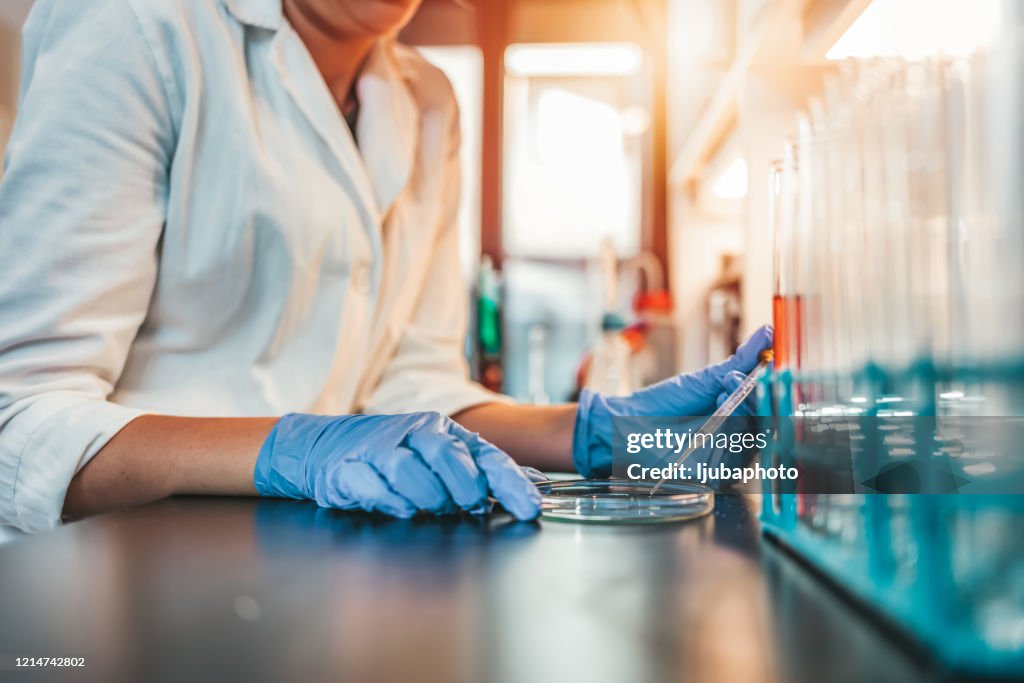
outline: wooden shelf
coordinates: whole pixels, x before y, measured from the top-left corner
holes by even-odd
[[[746,77],[755,71],[762,75],[777,73],[781,79],[796,82],[792,77],[794,70],[806,68],[808,88],[800,96],[806,96],[818,89],[826,52],[867,7],[871,0],[780,0],[770,7],[738,50],[732,63],[672,164],[669,179],[670,187],[689,189],[700,182],[708,164],[736,126],[738,97]],[[794,92],[800,89],[789,87]]]
[[[861,15],[871,3],[872,0],[818,0],[808,4],[804,17],[804,37],[801,53],[803,61],[810,64],[823,62],[827,52]]]
[[[699,176],[710,158],[736,122],[737,96],[742,79],[747,70],[747,63],[737,61],[732,64],[693,129],[681,151],[672,164],[669,179],[670,185],[674,187],[684,186]]]

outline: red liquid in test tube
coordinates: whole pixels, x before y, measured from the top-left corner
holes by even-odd
[[[802,299],[798,296],[774,295],[773,300],[773,311],[775,366],[777,370],[786,368],[799,369],[802,352],[802,348],[800,331],[802,320]]]

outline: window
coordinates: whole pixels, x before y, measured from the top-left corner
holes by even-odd
[[[476,46],[460,46],[419,47],[420,52],[427,60],[442,70],[452,84],[460,108],[462,185],[461,192],[461,201],[458,219],[460,238],[460,259],[464,277],[469,281],[475,274],[479,260],[480,242],[481,145],[482,103],[482,54]]]
[[[605,238],[611,239],[620,257],[630,258],[639,252],[643,209],[642,185],[650,119],[646,105],[648,92],[643,52],[638,46],[626,43],[574,43],[553,45],[523,44],[509,46],[505,52],[502,240],[505,251],[505,391],[520,399],[562,401],[572,397],[575,384],[574,368],[596,334],[602,311],[601,280],[592,264]]]
[[[643,52],[633,44],[511,45],[505,52],[504,154],[503,241],[509,257],[577,258],[594,256],[603,238],[611,237],[621,256],[634,255],[639,249],[642,213],[641,189],[645,136],[650,118],[644,106]]]

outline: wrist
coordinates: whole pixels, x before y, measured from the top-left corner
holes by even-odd
[[[309,462],[312,448],[318,437],[336,418],[293,413],[282,416],[275,424],[260,447],[253,473],[253,485],[257,493],[262,496],[307,499],[314,499],[314,485],[312,479],[318,468]]]
[[[253,487],[260,496],[276,496],[271,483],[273,476],[272,458],[278,430],[281,420],[278,420],[261,445],[255,463],[253,474]]]
[[[584,388],[580,393],[573,432],[573,465],[583,477],[608,477],[611,472],[611,440],[613,412],[609,398]]]

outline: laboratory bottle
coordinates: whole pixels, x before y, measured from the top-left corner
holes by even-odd
[[[587,389],[607,395],[620,396],[628,395],[637,389],[635,365],[632,354],[632,349],[622,333],[625,326],[621,317],[613,313],[606,313],[602,321],[602,333],[592,351],[591,362],[585,385]]]

